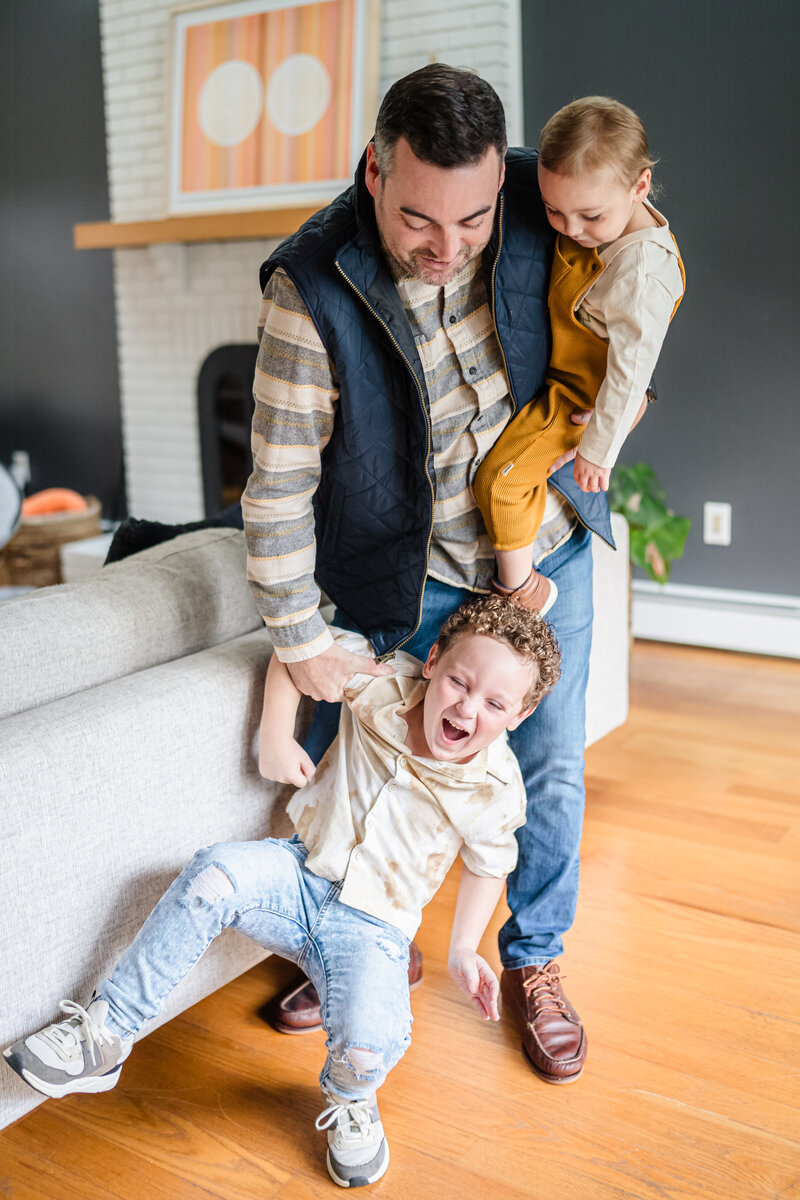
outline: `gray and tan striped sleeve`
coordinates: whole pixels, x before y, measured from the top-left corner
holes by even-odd
[[[300,661],[316,656],[333,643],[319,609],[320,591],[314,580],[316,546],[312,500],[320,479],[320,456],[330,437],[339,394],[330,359],[297,290],[283,271],[275,270],[263,294],[259,323],[259,347],[254,384],[255,408],[252,429],[253,470],[241,499],[248,552],[248,577],[259,608],[281,661]]]

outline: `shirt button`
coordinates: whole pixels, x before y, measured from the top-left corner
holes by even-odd
[[[474,376],[477,372],[477,368],[473,366],[469,368],[469,372],[470,376]]]
[[[393,783],[389,783],[387,787],[387,792],[392,793],[397,790],[396,789],[396,785]]]
[[[400,756],[398,759],[398,766],[405,767],[407,763],[407,760],[405,756]]]
[[[453,314],[452,313],[449,317],[449,323],[452,325],[456,323],[457,317]]]

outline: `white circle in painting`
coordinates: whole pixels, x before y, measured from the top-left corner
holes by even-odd
[[[263,88],[260,74],[252,64],[239,60],[229,60],[214,69],[203,84],[198,103],[198,117],[202,131],[212,143],[228,148],[237,145],[252,133],[260,119],[263,100]]]
[[[267,90],[266,108],[269,119],[280,132],[288,136],[297,136],[308,132],[319,122],[329,105],[332,90],[328,71],[318,57],[308,54],[297,54],[284,59],[272,73]]]

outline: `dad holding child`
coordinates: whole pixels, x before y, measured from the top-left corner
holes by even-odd
[[[554,237],[540,197],[535,150],[507,150],[503,106],[493,89],[473,73],[434,63],[400,80],[387,93],[353,186],[280,246],[263,266],[260,347],[254,387],[253,471],[242,500],[253,590],[279,657],[298,688],[318,701],[337,702],[353,673],[390,673],[389,661],[399,648],[424,661],[443,621],[468,597],[491,590],[495,556],[471,488],[477,470],[508,422],[544,385],[550,348],[547,296]],[[500,933],[503,996],[533,1070],[548,1083],[572,1083],[582,1072],[587,1042],[579,1016],[563,994],[557,960],[575,915],[584,802],[585,699],[592,628],[591,530],[613,545],[606,494],[581,492],[572,473],[571,452],[558,458],[532,553],[559,592],[549,614],[562,652],[562,676],[557,688],[509,738],[521,767],[527,795],[527,821],[517,834],[519,861],[506,886],[511,916]],[[288,1033],[321,1027],[318,997],[309,983],[275,999],[274,1024]],[[318,703],[314,724],[291,781],[301,786],[335,735],[338,707]],[[321,586],[338,607],[334,623],[367,636],[379,660],[356,656],[334,642],[318,610]],[[412,946],[412,982],[419,970]]]

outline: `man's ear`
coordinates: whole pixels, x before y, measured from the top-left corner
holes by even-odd
[[[422,669],[422,676],[428,680],[438,659],[438,654],[439,650],[437,641],[431,648]]]
[[[375,201],[380,197],[382,186],[375,150],[374,142],[369,142],[367,149],[367,156],[365,172],[365,185]]]
[[[536,706],[535,705],[528,708],[519,713],[506,727],[509,732],[515,729],[534,711]]]
[[[506,171],[506,165],[504,159],[500,164],[500,172],[498,184],[498,193],[503,185],[505,177]]]

